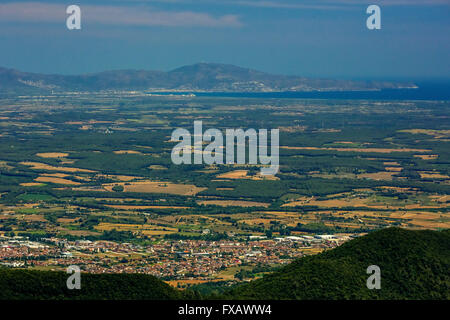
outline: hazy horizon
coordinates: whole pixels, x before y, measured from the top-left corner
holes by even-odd
[[[183,0],[113,1],[83,0],[70,3],[52,0],[42,1],[10,2],[0,3],[0,66],[28,72],[52,74],[80,74],[122,69],[154,70],[165,71],[200,62],[209,62],[230,64],[274,74],[293,75],[318,78],[404,80],[425,80],[448,79],[450,72],[449,40],[450,28],[450,2],[441,0],[425,1],[406,1],[400,0],[363,2],[354,0],[284,1],[202,0],[197,1]],[[372,3],[381,6],[382,30],[367,30],[366,25],[366,7]],[[66,7],[70,4],[80,5],[82,15],[82,30],[68,30],[66,26]]]
[[[27,70],[19,69],[13,66],[8,66],[0,65],[0,68],[11,69],[27,73],[31,73],[49,75],[58,75],[71,76],[95,74],[104,72],[125,71],[142,71],[155,72],[160,71],[165,72],[169,72],[185,66],[194,65],[203,63],[212,64],[221,64],[240,67],[246,69],[250,69],[274,75],[282,75],[304,77],[314,79],[323,79],[365,81],[385,81],[408,82],[415,82],[415,84],[423,84],[430,85],[434,84],[439,85],[450,85],[450,76],[432,77],[414,77],[388,76],[370,77],[330,76],[305,76],[302,74],[292,74],[274,73],[259,69],[249,68],[245,66],[214,62],[198,62],[187,65],[181,65],[177,67],[165,70],[159,69],[129,68],[120,68],[96,71],[94,72],[72,73],[54,72],[32,72]]]

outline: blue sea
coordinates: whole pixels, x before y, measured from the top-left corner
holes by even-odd
[[[229,93],[231,92],[167,92],[163,93],[159,92],[148,92],[151,93],[165,95],[171,95],[194,94],[199,97],[230,97],[253,98],[276,98],[280,99],[285,98],[316,99],[335,99],[356,100],[360,99],[367,100],[433,100],[435,101],[450,100],[450,81],[448,82],[431,82],[417,83],[419,89],[391,89],[376,91],[340,91],[318,92],[275,92],[259,93],[237,92]]]

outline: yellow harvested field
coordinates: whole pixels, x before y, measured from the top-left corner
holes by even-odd
[[[412,223],[424,229],[436,229],[440,228],[442,229],[446,229],[450,228],[450,223],[446,222],[433,221],[421,220],[417,220]]]
[[[91,119],[93,120],[83,121],[68,121],[64,123],[67,124],[79,125],[87,123],[90,124],[104,124],[111,123],[111,121],[103,121],[97,120]]]
[[[2,168],[8,170],[13,169],[13,167],[8,165],[6,161],[0,161],[0,168]]]
[[[141,152],[133,150],[118,150],[113,152],[116,154],[142,154]]]
[[[71,230],[63,228],[61,228],[59,229],[63,232],[62,233],[71,235],[76,236],[91,236],[100,235],[98,234],[100,233],[86,230]]]
[[[102,178],[114,180],[127,182],[130,181],[137,179],[142,179],[142,177],[133,176],[123,175],[106,175],[100,174],[96,176],[100,178]]]
[[[273,219],[256,218],[258,219],[254,219],[240,220],[240,222],[245,223],[249,225],[258,225],[260,224],[269,225],[271,221],[277,221]]]
[[[100,231],[109,231],[114,229],[118,231],[122,231],[141,232],[147,235],[162,235],[167,234],[174,233],[178,232],[178,229],[169,227],[164,227],[155,225],[145,224],[142,225],[138,224],[125,224],[103,223],[103,222],[98,225],[94,228]]]
[[[449,202],[450,200],[450,195],[442,195],[444,196],[438,195],[434,195],[436,196],[430,196],[430,197],[433,201],[445,203],[445,202]]]
[[[126,202],[141,201],[145,201],[145,199],[135,198],[102,198],[98,197],[100,198],[95,198],[96,201],[102,201],[115,202],[119,202],[121,203]]]
[[[74,223],[80,220],[80,218],[58,218],[57,221],[61,223]]]
[[[112,188],[116,185],[122,185],[124,188],[124,192],[154,193],[173,194],[179,195],[190,196],[195,195],[200,192],[208,188],[201,188],[194,185],[181,184],[177,184],[169,182],[153,181],[139,181],[137,182],[131,182],[126,184],[122,182],[121,183],[105,184],[103,186],[104,189],[108,191],[113,191]]]
[[[395,218],[410,219],[414,219],[431,220],[439,218],[440,214],[439,213],[429,212],[412,212],[398,211],[394,211],[390,216]]]
[[[434,172],[419,172],[421,178],[424,179],[450,179],[450,177],[447,175],[442,174]]]
[[[79,180],[86,181],[88,182],[92,180],[90,178],[77,175],[74,175],[73,177]]]
[[[438,155],[434,154],[430,155],[414,155],[414,157],[419,158],[423,160],[434,160],[438,158]]]
[[[234,170],[236,171],[227,172],[216,176],[217,178],[230,179],[239,179],[246,178],[247,176],[248,170]]]
[[[34,182],[31,182],[27,183],[20,183],[21,186],[30,187],[39,186],[43,185],[42,183]]]
[[[57,184],[72,185],[80,185],[81,183],[74,181],[66,179],[48,176],[40,176],[36,178],[35,181],[40,182],[48,182]]]
[[[257,175],[251,176],[251,179],[254,180],[280,180],[280,178],[275,176],[276,175],[265,175],[258,173]]]
[[[399,132],[405,132],[413,134],[424,134],[433,136],[436,139],[446,138],[450,136],[450,130],[443,130],[423,129],[407,129],[405,130],[399,130]]]
[[[66,157],[70,154],[66,153],[56,152],[48,152],[46,153],[37,153],[36,156],[44,158],[61,158]]]
[[[296,218],[300,217],[300,214],[298,212],[294,212],[276,211],[266,211],[262,212],[254,212],[260,214],[271,215],[280,218]]]
[[[403,208],[408,209],[435,209],[447,207],[449,206],[444,203],[439,204],[441,205],[431,205],[413,204],[408,204],[403,207]]]
[[[25,215],[23,219],[27,221],[38,221],[43,222],[47,221],[44,217],[43,215],[33,214],[29,215]]]
[[[386,172],[387,171],[396,172],[400,172],[404,169],[401,167],[385,167]]]
[[[386,148],[344,148],[322,147],[299,147],[283,146],[279,147],[283,149],[300,150],[332,150],[342,152],[349,152],[372,153],[381,153],[404,152],[417,152],[422,153],[429,152],[432,150],[424,149],[399,148],[394,148],[390,149]]]
[[[181,206],[167,206],[141,205],[104,205],[107,207],[123,210],[136,210],[155,209],[187,209],[191,207]]]
[[[391,217],[406,219],[411,219],[411,223],[421,228],[433,229],[438,228],[443,228],[445,229],[450,228],[450,220],[445,222],[443,221],[439,221],[440,217],[441,217],[442,213],[428,212],[406,212],[408,213],[400,212],[396,212],[391,215]]]
[[[196,203],[203,205],[213,205],[226,207],[227,206],[251,207],[269,207],[269,203],[256,202],[250,201],[230,200],[201,200],[203,201],[199,201]]]
[[[382,171],[383,172],[370,173],[360,174],[356,176],[360,179],[362,179],[363,178],[375,180],[392,180],[392,177],[397,174],[397,172],[389,171],[384,172]]]
[[[25,161],[26,162],[20,162],[20,164],[33,167],[32,168],[32,169],[37,170],[60,171],[58,172],[82,172],[91,173],[96,172],[91,170],[78,168],[68,167],[57,167],[42,163]]]
[[[383,165],[388,166],[399,166],[401,165],[397,162],[383,162]]]
[[[251,176],[248,176],[248,170],[236,170],[234,171],[228,172],[221,174],[217,175],[216,178],[221,179],[241,179],[262,180],[279,180],[279,178],[275,176],[271,175],[263,175],[259,174]]]
[[[22,205],[24,206],[22,207],[27,208],[33,208],[39,205],[39,203],[26,203]]]
[[[72,164],[76,162],[73,160],[63,160],[59,162],[61,163],[59,164]]]
[[[303,199],[298,199],[294,201],[283,204],[282,207],[286,207],[305,206],[303,205],[311,206],[315,206],[329,208],[357,207],[384,208],[388,207],[385,205],[367,205],[367,199],[362,199],[357,197],[355,198],[333,199],[327,200]]]
[[[382,187],[378,187],[382,189],[393,190],[399,192],[406,192],[414,190],[413,188],[407,188],[409,187],[404,188],[400,187],[384,186],[380,186]]]
[[[149,169],[154,170],[168,170],[168,168],[164,166],[160,165],[152,165],[148,167]]]
[[[172,231],[164,230],[141,230],[142,234],[149,236],[156,236],[161,235],[172,234],[177,232],[177,230],[170,230]]]
[[[54,177],[61,178],[65,178],[70,176],[69,174],[59,173],[46,173],[45,176]]]

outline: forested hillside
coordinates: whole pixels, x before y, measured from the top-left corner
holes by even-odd
[[[276,272],[261,279],[234,288],[225,295],[226,298],[249,299],[450,299],[450,230],[438,231],[414,231],[396,228],[389,228],[370,233],[366,236],[350,241],[335,249],[327,251],[318,255],[302,258]],[[366,271],[369,265],[378,265],[381,270],[381,290],[369,290],[366,285],[366,281],[369,276]]]
[[[77,300],[111,300],[142,299],[157,300],[180,299],[181,295],[179,291],[171,287],[162,281],[150,275],[134,274],[81,274],[81,290],[74,289],[72,290],[67,289],[66,283],[67,279],[70,275],[63,272],[40,271],[0,269],[0,300],[24,299],[28,300],[32,299],[45,300],[51,299],[64,300],[70,299]]]

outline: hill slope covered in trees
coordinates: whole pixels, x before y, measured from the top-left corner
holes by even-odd
[[[36,299],[41,300],[55,299],[60,300],[124,300],[131,299],[166,300],[181,299],[181,293],[155,277],[149,275],[137,274],[81,274],[81,289],[75,289],[71,290],[67,289],[66,283],[67,279],[70,275],[63,272],[0,269],[0,300],[32,300]]]
[[[370,233],[363,237],[350,241],[335,249],[327,251],[317,255],[301,258],[276,272],[265,277],[234,288],[225,294],[224,298],[243,299],[450,299],[450,230],[438,231],[414,231],[395,228],[390,228]],[[381,270],[381,290],[373,289],[369,290],[366,285],[367,278],[371,275],[365,272],[370,265],[378,265]]]

